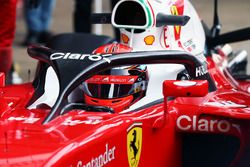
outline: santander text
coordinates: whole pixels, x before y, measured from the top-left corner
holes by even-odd
[[[95,157],[92,157],[90,161],[85,163],[81,161],[78,161],[77,166],[78,167],[101,167],[107,164],[113,160],[115,159],[115,149],[116,147],[114,146],[111,148],[110,149],[108,144],[106,144],[106,148],[105,152]]]

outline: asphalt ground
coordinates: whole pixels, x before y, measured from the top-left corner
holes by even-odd
[[[222,33],[246,27],[250,27],[250,0],[237,0],[239,1],[231,0],[219,0],[219,13],[221,21],[222,27]],[[17,65],[17,70],[24,82],[32,80],[35,72],[37,61],[31,58],[27,54],[27,48],[20,46],[25,37],[25,33],[26,33],[22,9],[21,5],[19,5],[17,10],[16,33],[15,40],[13,45],[14,49],[14,61]],[[53,21],[51,26],[51,30],[54,34],[58,34],[68,32],[72,32],[72,18],[74,7],[74,0],[58,0],[53,14]],[[198,12],[200,17],[204,20],[209,27],[211,27],[213,20],[213,0],[190,0],[193,4]],[[235,50],[239,50],[246,49],[250,55],[250,41],[241,42],[231,45]],[[103,34],[108,35],[112,37],[113,33],[111,25],[104,25],[103,28]],[[104,12],[110,12],[109,4],[109,0],[103,0],[103,7]],[[250,73],[250,69],[248,66],[248,73]],[[27,73],[30,69],[30,75]]]

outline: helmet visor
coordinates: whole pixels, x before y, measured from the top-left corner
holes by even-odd
[[[130,92],[132,88],[132,84],[101,84],[85,83],[84,85],[84,89],[87,94],[95,98],[100,98],[109,99],[122,97],[131,94],[128,92]]]
[[[124,67],[121,69],[117,68],[104,71],[98,75],[96,75],[87,80],[82,84],[82,88],[85,93],[90,96],[94,98],[101,98],[108,99],[124,97],[141,91],[146,89],[146,85],[147,83],[145,80],[145,75],[144,70],[138,70],[139,68],[132,67],[128,68]]]

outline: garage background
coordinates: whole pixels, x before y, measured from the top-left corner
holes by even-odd
[[[250,27],[250,4],[249,0],[219,0],[219,13],[222,25],[222,33],[246,27]],[[22,5],[20,4],[17,9],[17,21],[16,34],[14,44],[14,60],[17,65],[17,70],[24,82],[28,81],[28,80],[32,81],[35,71],[36,64],[36,60],[31,59],[27,54],[26,48],[20,46],[20,44],[24,39],[26,30],[25,29],[22,10]],[[63,33],[68,32],[72,32],[72,19],[74,7],[74,0],[57,0],[56,6],[54,10],[52,28],[51,26],[51,31],[55,34]],[[197,10],[201,18],[211,27],[213,20],[213,0],[191,0],[191,1]],[[109,0],[95,0],[98,4],[93,3],[93,10],[95,10],[95,6],[97,5],[105,12],[110,12],[110,4]],[[237,50],[246,49],[250,55],[250,41],[240,42],[232,45],[233,49]],[[110,25],[102,26],[102,32],[106,35],[113,36],[113,30]],[[248,65],[248,73],[250,73],[250,69]],[[30,75],[29,77],[28,71],[30,71]],[[100,2],[103,4],[100,6]]]

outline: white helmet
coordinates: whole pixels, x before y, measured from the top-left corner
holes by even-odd
[[[188,0],[120,0],[113,9],[111,21],[113,26],[119,28],[121,32],[121,43],[128,45],[133,48],[133,51],[154,50],[184,50],[196,55],[203,53],[205,46],[205,36],[203,28],[200,20],[196,12],[191,4]]]

